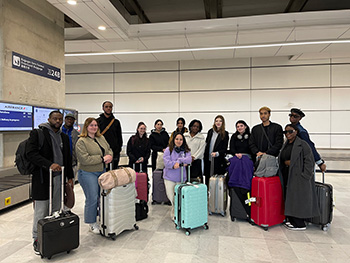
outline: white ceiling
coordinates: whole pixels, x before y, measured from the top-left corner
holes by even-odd
[[[350,39],[350,10],[292,13],[205,20],[129,25],[108,0],[78,0],[78,4],[74,6],[67,4],[65,0],[46,0],[82,26],[82,28],[66,28],[66,37],[65,46],[66,53],[151,50],[166,49],[173,49],[243,45],[300,41]],[[66,57],[66,64],[78,64],[87,63],[164,61],[235,58],[258,57],[291,56],[295,60],[329,58],[350,57],[350,44],[324,44],[320,45],[290,46],[233,50],[184,52],[148,54],[84,56]],[[107,26],[106,31],[101,31],[96,28],[101,25]],[[94,39],[84,40],[79,40],[86,36],[92,35]]]

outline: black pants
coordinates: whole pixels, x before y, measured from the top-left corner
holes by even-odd
[[[289,221],[294,227],[298,227],[298,228],[302,227],[306,227],[306,225],[304,219],[294,217],[290,216],[288,216]]]

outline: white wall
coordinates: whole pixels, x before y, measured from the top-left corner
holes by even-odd
[[[293,61],[283,57],[274,58],[186,61],[173,62],[66,65],[66,107],[78,109],[81,124],[89,116],[97,117],[102,112],[101,105],[104,100],[111,100],[114,104],[114,114],[121,121],[125,145],[130,136],[135,133],[136,126],[139,121],[144,121],[150,130],[157,118],[161,118],[169,132],[174,131],[177,117],[182,116],[186,121],[186,127],[193,118],[201,119],[205,134],[212,125],[216,114],[223,114],[226,120],[226,129],[232,134],[235,129],[234,124],[239,119],[244,119],[251,127],[260,122],[258,109],[263,106],[269,106],[272,110],[271,120],[279,123],[283,126],[289,122],[288,116],[290,108],[295,107],[301,108],[306,114],[301,124],[310,132],[312,139],[318,148],[350,148],[350,123],[349,119],[350,105],[350,60],[329,60]]]

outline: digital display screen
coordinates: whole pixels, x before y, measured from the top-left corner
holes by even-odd
[[[32,114],[33,106],[15,104],[0,102],[0,131],[28,131],[32,130],[32,123],[33,121]]]
[[[34,129],[38,128],[40,124],[48,122],[48,120],[50,112],[54,111],[55,110],[59,110],[56,108],[51,108],[35,107],[35,105],[33,110],[34,124]],[[63,111],[61,110],[60,110],[61,112]]]

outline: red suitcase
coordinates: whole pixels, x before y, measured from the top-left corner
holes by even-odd
[[[281,224],[285,220],[284,209],[284,205],[282,187],[278,176],[274,176],[272,177],[254,177],[252,181],[252,188],[251,192],[252,194],[251,215],[251,220],[256,224],[262,227],[267,231],[269,227],[277,224]]]
[[[140,200],[145,200],[143,201],[148,202],[148,177],[147,175],[148,174],[141,171],[137,173],[136,174],[136,178],[135,185],[137,193],[137,197],[136,198]],[[135,170],[135,166],[134,164],[134,168]]]

